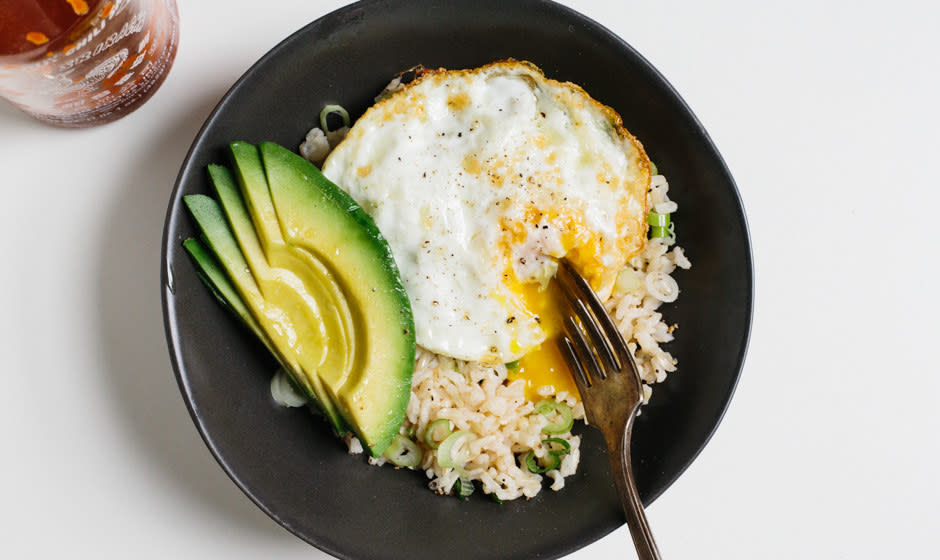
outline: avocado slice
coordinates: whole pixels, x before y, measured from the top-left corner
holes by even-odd
[[[256,146],[238,141],[230,146],[234,175],[225,166],[209,166],[209,174],[219,202],[201,194],[183,197],[210,251],[194,239],[183,242],[212,293],[258,335],[303,390],[316,402],[339,435],[351,429],[375,457],[382,453],[398,431],[408,402],[415,355],[414,326],[409,302],[389,246],[369,216],[347,194],[323,176],[310,162],[275,144],[266,143]]]
[[[271,351],[271,345],[261,327],[254,318],[230,281],[225,272],[210,251],[198,240],[190,237],[183,242],[183,246],[193,261],[196,267],[197,274],[221,304],[238,318]]]
[[[347,303],[354,341],[351,354],[353,363],[349,373],[343,378],[324,374],[322,378],[342,417],[374,456],[381,454],[398,431],[409,399],[415,355],[415,333],[410,304],[389,246],[373,221],[350,196],[323,176],[315,166],[298,155],[276,144],[265,142],[258,146],[271,198],[284,242],[293,249],[300,260],[322,263]]]
[[[270,255],[277,251],[286,249],[269,190],[257,147],[247,142],[233,142],[228,146],[234,175],[240,189],[240,196],[253,224],[260,245],[266,255]],[[211,174],[213,167],[222,167],[209,165]]]
[[[341,290],[323,262],[312,254],[299,250],[286,242],[271,196],[270,190],[257,146],[243,142],[233,142],[229,147],[238,183],[268,263],[272,267],[298,275],[298,279],[306,289],[315,296],[315,302],[308,302],[316,312],[316,317],[308,318],[311,323],[320,326],[323,338],[329,342],[322,345],[323,355],[320,363],[315,366],[309,363],[305,370],[309,373],[316,371],[325,379],[327,391],[342,385],[353,367],[352,359],[355,355],[351,310]]]
[[[184,248],[190,256],[196,267],[197,274],[221,304],[238,318],[264,345],[272,355],[276,357],[278,353],[269,340],[263,329],[253,316],[248,308],[229,279],[227,274],[210,251],[198,239],[190,238],[183,242]],[[307,394],[308,404],[316,409],[320,409],[319,404],[314,396]],[[295,388],[301,392],[306,393],[297,382],[293,380],[293,375],[288,373]],[[282,363],[281,369],[287,372]]]
[[[344,433],[342,417],[336,409],[333,387],[342,384],[352,367],[352,327],[348,305],[323,264],[301,254],[285,242],[271,198],[268,185],[257,148],[244,142],[236,142],[229,145],[238,186],[224,166],[209,166],[213,184],[264,298],[270,302],[275,302],[293,317],[293,329],[297,332],[294,367],[286,369],[297,374],[294,381],[316,397],[322,410],[338,433]]]
[[[257,287],[257,293],[261,301],[256,307],[255,317],[279,350],[282,364],[292,376],[295,383],[314,400],[337,434],[343,434],[348,431],[330,396],[315,372],[323,364],[328,345],[328,335],[318,301],[308,293],[303,278],[292,270],[270,266],[231,173],[225,167],[213,165],[209,167],[210,179],[221,203],[221,207],[245,263],[243,269],[232,274],[237,286],[246,271]],[[274,232],[280,231],[275,223]]]
[[[199,229],[203,239],[226,272],[241,300],[260,326],[264,323],[257,318],[266,314],[277,316],[276,310],[270,309],[263,298],[234,237],[226,222],[221,208],[215,200],[208,196],[196,194],[184,196],[184,202]],[[268,339],[276,358],[283,364],[290,364],[281,352],[277,351],[277,346],[273,337]]]

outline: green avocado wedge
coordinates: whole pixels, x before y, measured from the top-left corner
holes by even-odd
[[[274,343],[283,359],[282,364],[298,386],[313,399],[338,435],[348,432],[331,398],[314,372],[323,363],[328,347],[329,332],[323,318],[324,311],[316,298],[310,297],[302,276],[306,271],[304,267],[290,268],[272,265],[277,255],[288,251],[282,240],[265,253],[233,175],[224,166],[210,165],[208,169],[210,178],[226,218],[266,307],[257,320],[272,339],[280,339]],[[268,219],[274,221],[267,227],[280,239],[279,229],[272,205]],[[259,178],[264,181],[262,193],[266,195],[267,187],[262,170]],[[327,314],[334,315],[333,311],[327,310]]]
[[[344,383],[353,366],[355,340],[353,330],[351,311],[344,295],[323,262],[314,256],[287,242],[273,202],[270,189],[257,147],[243,142],[234,142],[229,147],[237,181],[245,203],[238,217],[245,224],[238,226],[230,219],[238,233],[238,229],[251,231],[243,217],[246,209],[259,235],[242,247],[257,279],[265,279],[261,287],[267,297],[280,299],[284,295],[265,288],[273,287],[295,287],[302,300],[284,308],[304,311],[306,317],[297,320],[296,327],[318,330],[298,338],[300,344],[315,341],[315,334],[322,339],[322,343],[307,344],[308,348],[300,352],[301,368],[308,378],[301,381],[314,389],[325,406],[326,414],[332,418],[336,415],[334,391]],[[212,177],[224,207],[227,199],[238,199],[233,193],[223,197],[217,180]],[[255,265],[258,260],[248,253],[257,251],[260,244],[266,262]],[[281,277],[272,279],[271,271],[275,271]]]
[[[196,194],[184,196],[184,203],[200,231],[203,241],[221,266],[244,307],[266,337],[262,340],[278,361],[285,369],[293,373],[297,374],[296,364],[290,357],[290,346],[283,343],[285,328],[290,328],[282,310],[272,303],[264,299],[233,234],[227,223],[222,209],[217,201],[208,196]],[[299,384],[305,391],[314,403],[323,408],[317,397],[306,385]],[[346,433],[342,425],[328,416],[331,424],[338,433]],[[229,309],[237,309],[239,305],[235,299],[227,301]],[[214,284],[209,284],[210,291],[219,296],[225,294],[222,290],[216,291]],[[199,274],[203,279],[212,278],[207,275]],[[197,274],[201,263],[197,261]]]
[[[285,241],[293,247],[324,263],[349,303],[355,331],[354,365],[350,374],[341,384],[330,387],[341,415],[374,457],[380,455],[398,431],[409,399],[415,355],[415,331],[410,304],[391,250],[370,216],[346,193],[323,176],[315,166],[300,156],[274,143],[260,143],[259,148],[271,195]]]
[[[271,345],[261,327],[252,315],[234,286],[230,282],[226,273],[209,250],[198,240],[190,237],[183,242],[183,246],[193,261],[200,279],[206,284],[219,302],[231,312],[273,353]]]
[[[398,432],[409,399],[415,355],[414,325],[409,302],[390,248],[370,217],[343,191],[324,177],[315,166],[285,148],[272,143],[252,144],[237,141],[229,146],[232,168],[209,165],[209,177],[219,201],[204,195],[190,195],[183,198],[203,238],[183,242],[200,276],[215,297],[259,338],[324,414],[338,436],[352,431],[373,456],[380,456]]]

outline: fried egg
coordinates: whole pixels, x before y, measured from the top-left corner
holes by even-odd
[[[579,85],[549,79],[532,63],[507,60],[468,70],[425,70],[416,80],[369,107],[323,164],[324,174],[347,191],[373,218],[392,248],[412,304],[418,344],[434,352],[459,359],[492,363],[518,362],[522,370],[550,372],[563,367],[550,339],[558,332],[557,297],[550,282],[560,258],[566,257],[603,298],[609,295],[620,269],[645,245],[650,164],[641,144],[623,127],[619,114],[591,98]],[[548,373],[546,378],[532,380],[533,387],[543,383],[567,385]]]

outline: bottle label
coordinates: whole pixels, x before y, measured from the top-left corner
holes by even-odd
[[[113,0],[105,3],[85,24],[86,28],[74,42],[57,46],[34,61],[17,64],[0,62],[0,94],[36,117],[69,126],[68,119],[75,115],[75,125],[113,113],[127,107],[135,107],[152,92],[147,91],[161,83],[175,55],[178,35],[176,10],[174,0]]]

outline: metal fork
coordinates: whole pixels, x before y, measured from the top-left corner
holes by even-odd
[[[657,560],[661,558],[648,524],[643,507],[636,488],[631,465],[630,452],[633,422],[642,400],[640,375],[634,359],[618,329],[602,304],[589,285],[566,260],[562,260],[556,277],[569,304],[569,310],[564,323],[564,335],[559,340],[559,345],[580,393],[588,421],[603,433],[608,449],[612,473],[630,532],[640,560]]]

